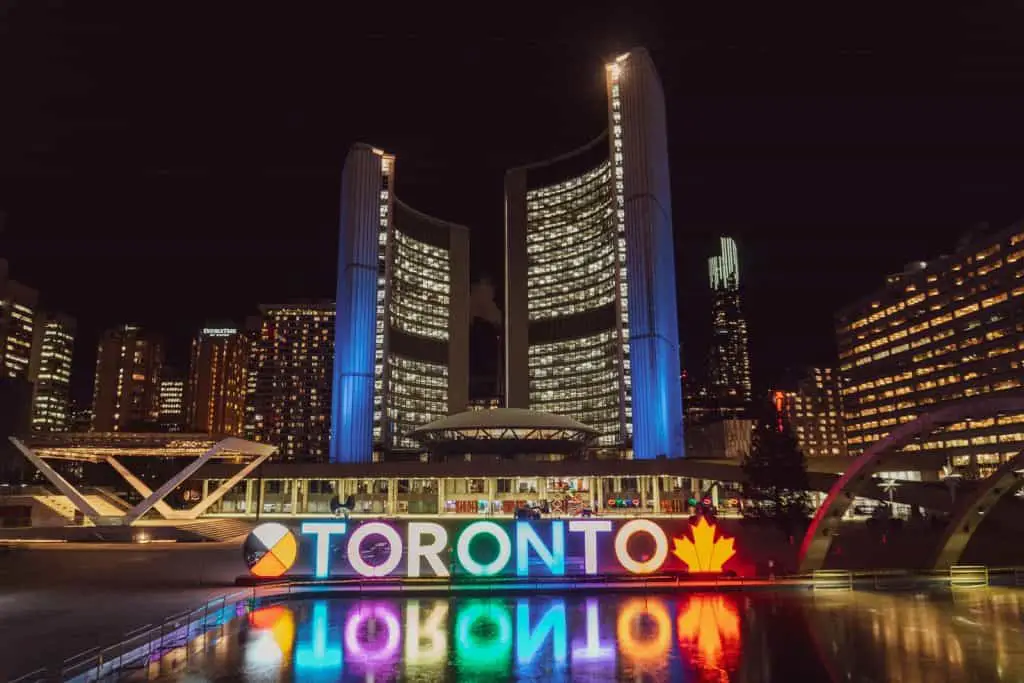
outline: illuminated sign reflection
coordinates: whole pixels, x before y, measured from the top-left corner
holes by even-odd
[[[290,666],[295,680],[336,680],[344,674],[385,680],[403,676],[430,679],[444,678],[447,670],[460,678],[483,677],[505,678],[514,672],[527,678],[643,676],[665,671],[673,659],[688,662],[696,672],[733,672],[738,664],[741,637],[740,616],[731,596],[696,594],[677,601],[656,596],[606,600],[594,597],[582,599],[476,599],[387,601],[312,600],[261,608],[248,616],[250,632],[245,642],[245,672],[262,676],[282,676]]]

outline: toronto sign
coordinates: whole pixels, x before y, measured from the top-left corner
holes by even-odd
[[[334,577],[396,578],[447,577],[513,577],[625,575],[645,575],[676,572],[722,573],[736,554],[734,539],[721,533],[716,524],[700,516],[694,521],[675,519],[582,519],[527,521],[495,520],[391,521],[307,520],[290,527],[274,522],[261,524],[251,532],[244,546],[244,556],[251,575],[258,578],[307,577],[324,580]]]

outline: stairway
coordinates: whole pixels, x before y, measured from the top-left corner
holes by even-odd
[[[250,532],[255,525],[245,520],[237,519],[207,519],[175,525],[177,529],[193,533],[202,537],[209,541],[242,541]]]

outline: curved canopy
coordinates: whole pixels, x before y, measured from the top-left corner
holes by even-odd
[[[565,453],[581,450],[598,435],[598,431],[569,417],[520,409],[501,408],[491,410],[463,412],[433,421],[410,432],[410,436],[435,451],[496,453],[533,452]]]

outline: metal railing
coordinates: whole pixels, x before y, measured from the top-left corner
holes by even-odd
[[[105,647],[94,647],[67,658],[57,667],[41,668],[15,679],[10,683],[40,683],[54,681],[72,681],[76,683],[89,683],[106,680],[115,680],[127,672],[147,670],[154,665],[159,668],[167,656],[179,651],[182,658],[186,660],[200,652],[224,635],[225,626],[236,617],[252,609],[256,598],[254,589],[224,595],[209,601],[194,609],[170,616],[157,625],[148,624],[126,633],[120,641]]]

